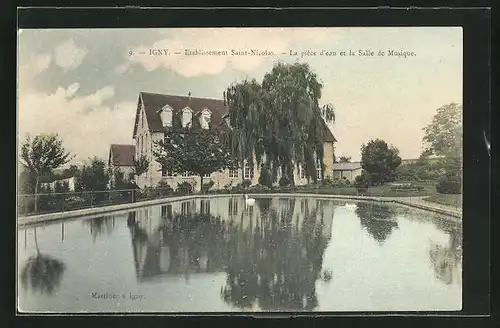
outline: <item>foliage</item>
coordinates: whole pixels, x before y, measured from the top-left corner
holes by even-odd
[[[252,181],[248,179],[244,180],[241,184],[243,188],[248,188],[252,183]]]
[[[278,183],[280,187],[282,187],[289,186],[290,184],[290,180],[286,175],[282,175],[284,176],[281,176]]]
[[[202,192],[209,192],[207,191],[211,189],[209,188],[212,188],[215,183],[213,180],[211,180],[207,183],[205,183],[201,186]]]
[[[139,176],[146,172],[149,168],[150,163],[148,158],[146,155],[142,155],[137,159],[133,158],[133,167],[132,171],[131,176]]]
[[[462,190],[462,182],[461,175],[456,174],[453,172],[448,172],[439,179],[437,185],[436,184],[436,189],[438,193],[447,194],[461,194]]]
[[[258,183],[261,185],[267,186],[268,188],[272,188],[273,181],[272,178],[270,170],[270,167],[267,165],[263,165],[260,174]]]
[[[350,163],[351,161],[351,157],[341,156],[338,161],[340,163]]]
[[[325,122],[334,122],[334,113],[332,105],[319,106],[322,86],[316,75],[307,64],[296,63],[292,64],[277,63],[264,77],[262,84],[253,79],[231,85],[224,93],[225,104],[229,110],[229,128],[226,132],[226,139],[234,157],[238,159],[241,168],[245,162],[253,162],[253,153],[258,164],[265,162],[271,169],[272,181],[276,181],[279,169],[282,174],[292,177],[290,183],[294,185],[293,174],[294,166],[303,165],[308,178],[316,180],[315,160],[323,161],[323,147],[327,128]]]
[[[108,171],[108,175],[110,178],[110,184],[109,189],[114,190],[122,190],[127,189],[128,185],[128,181],[129,180],[125,179],[124,173],[120,168],[116,167],[113,168]]]
[[[190,127],[173,129],[173,127],[166,130],[164,139],[155,143],[154,155],[157,162],[167,170],[173,172],[174,175],[179,175],[187,172],[191,174],[200,176],[202,186],[203,184],[203,176],[218,171],[235,166],[230,152],[219,133],[206,129],[191,129]]]
[[[354,186],[358,189],[364,189],[368,188],[371,184],[370,174],[366,173],[368,172],[363,171],[362,174],[356,177],[354,182]]]
[[[367,144],[363,144],[361,148],[361,162],[363,170],[367,172],[370,176],[369,182],[378,185],[395,180],[395,171],[401,163],[401,160],[398,149],[393,146],[389,146],[386,142],[380,139],[370,140]]]
[[[76,191],[102,191],[106,190],[109,180],[109,175],[106,169],[106,165],[105,161],[96,157],[91,157],[82,167],[80,173],[77,177],[75,187]]]
[[[462,148],[462,113],[463,109],[461,104],[451,103],[437,109],[436,113],[429,125],[424,128],[425,134],[423,140],[426,147],[424,152],[426,155],[451,156],[456,157],[460,156]]]
[[[415,163],[400,165],[396,170],[396,176],[398,180],[405,181],[420,181],[437,180],[442,173],[440,167],[442,166],[437,164],[432,163],[426,159],[422,158]]]
[[[64,148],[62,140],[60,140],[58,134],[39,134],[32,139],[28,135],[21,146],[21,157],[20,159],[22,164],[30,176],[26,181],[30,183],[34,181],[34,193],[37,194],[38,190],[40,177],[51,173],[51,170],[55,169],[69,162],[72,158],[71,154]],[[37,200],[35,195],[35,204],[34,202],[35,211],[37,211]]]
[[[180,195],[186,195],[191,194],[194,192],[194,188],[193,187],[189,182],[185,181],[183,182],[178,184],[176,190],[176,192]]]
[[[383,203],[369,202],[371,203],[358,202],[355,212],[360,219],[361,224],[379,244],[383,244],[395,228],[398,229],[398,223],[394,218],[396,215],[395,210],[391,207]]]

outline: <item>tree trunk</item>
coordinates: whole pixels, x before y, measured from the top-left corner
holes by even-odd
[[[293,170],[293,164],[287,164],[287,174],[290,182],[290,186],[293,187],[295,187],[295,184]]]
[[[34,228],[34,233],[35,245],[37,253],[38,256],[40,253],[38,245],[37,238],[36,228]]]
[[[37,175],[36,179],[34,195],[34,212],[37,213],[38,209],[38,191],[39,179],[39,175]]]

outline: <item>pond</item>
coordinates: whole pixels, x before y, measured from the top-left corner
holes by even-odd
[[[432,213],[384,203],[331,200],[287,197],[257,198],[254,206],[247,206],[242,196],[198,199],[136,209],[128,213],[86,218],[18,229],[18,308],[24,312],[223,312],[246,311],[431,311],[461,310],[462,300],[462,227]]]

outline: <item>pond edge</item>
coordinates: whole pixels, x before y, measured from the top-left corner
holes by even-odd
[[[111,213],[116,214],[125,213],[132,209],[154,205],[165,204],[173,202],[197,199],[226,197],[243,196],[243,194],[223,194],[215,195],[191,195],[165,198],[125,204],[114,205],[76,210],[65,212],[50,213],[18,218],[17,222],[18,228],[28,225],[40,223],[80,218],[84,216],[88,218],[91,216],[99,216],[105,213]],[[456,223],[462,223],[462,214],[457,211],[448,210],[431,205],[418,204],[406,199],[402,199],[387,197],[361,196],[341,195],[326,195],[295,193],[264,193],[260,194],[252,194],[252,197],[259,198],[266,197],[291,197],[304,198],[327,199],[362,200],[368,201],[387,202],[411,207],[446,215],[447,219]]]

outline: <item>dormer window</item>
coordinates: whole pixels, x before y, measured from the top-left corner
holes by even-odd
[[[162,123],[163,127],[172,126],[172,115],[173,111],[171,107],[170,106],[166,106],[160,110],[160,116]]]
[[[203,130],[204,129],[208,129],[210,124],[211,116],[211,111],[207,109],[205,109],[201,112],[200,119],[200,124]]]
[[[182,126],[185,127],[191,124],[192,120],[192,110],[188,107],[187,107],[183,109],[182,114]]]

